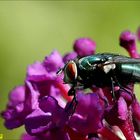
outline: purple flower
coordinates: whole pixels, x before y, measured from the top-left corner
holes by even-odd
[[[43,134],[35,136],[32,136],[28,134],[24,134],[21,136],[21,140],[47,140],[45,139],[50,140],[57,140],[58,138],[58,137],[62,140],[69,140],[71,139],[67,136],[69,135],[64,135],[63,131],[55,130],[51,133]]]
[[[25,82],[25,86],[20,86],[15,88],[10,94],[9,98],[9,102],[5,111],[2,112],[2,115],[5,120],[5,125],[8,129],[12,129],[20,126],[23,125],[25,117],[37,108],[38,108],[38,103],[39,99],[43,97],[43,96],[50,95],[54,96],[57,100],[60,100],[59,104],[64,107],[66,103],[63,100],[60,90],[62,90],[63,86],[62,86],[61,86],[62,81],[60,77],[56,76],[56,72],[55,70],[54,72],[54,67],[51,67],[52,66],[48,64],[48,68],[50,66],[49,70],[51,70],[50,67],[53,70],[48,72],[45,63],[49,63],[49,61],[54,63],[58,63],[56,69],[60,66],[62,66],[63,62],[62,59],[58,53],[59,52],[54,51],[48,58],[50,60],[45,60],[43,63],[39,62],[37,62],[29,66],[27,72],[27,76]],[[60,61],[56,62],[52,59],[52,56],[57,58]],[[63,89],[63,92],[65,92],[69,89]],[[58,87],[58,83],[59,83],[59,87]],[[60,63],[61,60],[62,63]],[[59,88],[60,86],[62,87],[60,88]]]
[[[39,138],[35,136],[32,136],[26,133],[24,133],[23,135],[22,133],[21,140],[39,140]],[[42,138],[42,140],[43,140],[43,139]]]
[[[131,107],[132,111],[132,114],[134,127],[135,131],[140,135],[140,128],[139,130],[140,126],[140,104],[137,99],[135,99],[132,104],[132,109]]]
[[[25,99],[25,87],[23,86],[20,86],[16,87],[10,92],[9,97],[9,102],[8,102],[6,110],[2,112],[2,116],[5,120],[5,125],[8,129],[12,129],[20,126],[23,124],[26,113],[27,111],[28,113],[28,107],[26,110],[24,107],[25,103],[24,105]]]
[[[72,60],[76,58],[77,56],[80,57],[91,55],[93,55],[95,52],[96,47],[96,43],[92,40],[89,38],[81,38],[77,39],[74,43],[73,48],[74,52],[71,52],[64,55],[63,59],[64,63],[69,62],[67,61]]]
[[[77,53],[76,52],[72,52],[70,53],[66,53],[68,54],[64,55],[63,59],[64,63],[68,62],[69,60],[73,60],[77,57]]]
[[[120,88],[117,92],[116,90],[116,96],[119,100],[120,97],[123,97],[123,100],[124,98],[127,104],[127,106],[131,105],[132,104],[135,97],[134,92],[134,84],[132,83],[130,84],[122,86],[125,88],[123,89]],[[123,90],[125,89],[128,91]]]
[[[120,45],[126,49],[131,57],[134,58],[139,58],[139,55],[137,51],[136,42],[136,35],[132,33],[129,31],[125,31],[121,33],[120,38]]]
[[[109,123],[109,124],[113,125],[117,125],[121,123],[126,120],[128,116],[128,112],[127,105],[125,101],[121,96],[119,99],[114,105],[110,106],[106,109],[106,116],[105,114],[106,119]]]
[[[79,55],[77,56],[83,57],[84,56],[93,55],[95,52],[96,47],[96,43],[92,40],[88,38],[81,38],[77,39],[74,43],[74,51]]]
[[[97,133],[97,130],[101,128],[102,126],[102,122],[104,110],[105,106],[104,107],[104,102],[99,98],[98,94],[94,93],[90,93],[85,95],[83,93],[79,93],[77,96],[78,103],[76,111],[72,117],[71,118],[69,122],[70,127],[74,128],[77,131],[81,133],[86,135],[92,133]]]
[[[134,136],[134,129],[139,135],[140,133],[139,129],[138,129],[140,125],[139,115],[138,111],[139,113],[139,104],[134,94],[133,95],[134,89],[133,91],[134,87],[134,84],[130,84],[132,85],[128,85],[127,84],[128,88],[129,89],[125,88],[131,93],[133,94],[130,94],[129,95],[121,93],[121,97],[122,95],[126,101],[128,106],[132,106],[131,107],[132,110],[129,109],[129,117],[125,123],[123,124],[125,124],[122,128],[123,132],[124,130],[124,136],[125,134],[127,138],[128,137],[131,140],[131,139],[135,139]],[[136,35],[128,31],[123,32],[120,37],[120,45],[126,49],[131,57],[134,58],[140,58],[140,56],[137,50],[136,41],[136,37],[137,34],[138,41],[139,39],[139,27]],[[131,120],[131,116],[132,118],[133,116],[133,120]],[[129,96],[131,95],[131,97]],[[134,124],[134,128],[133,126]],[[131,115],[132,113],[132,116]]]
[[[63,99],[59,97],[63,96],[60,93],[60,85],[57,84],[63,84],[62,77],[56,75],[56,71],[57,72],[59,68],[61,68],[64,64],[60,55],[57,51],[55,51],[51,53],[50,56],[44,58],[46,59],[42,62],[37,62],[29,66],[27,70],[27,74],[26,81],[29,81],[32,85],[35,90],[39,92],[40,95],[39,98],[49,95],[50,95],[58,99],[59,100]],[[67,90],[66,88],[67,91],[69,87],[66,86]]]
[[[59,68],[63,67],[64,63],[63,64],[63,60],[60,54],[55,50],[56,51],[54,51],[49,55],[51,56],[45,57],[45,59],[43,63],[45,67],[48,72],[55,72],[56,74],[56,70],[57,72]]]
[[[9,129],[16,128],[24,124],[27,134],[23,134],[21,138],[23,140],[55,140],[59,139],[64,140],[92,140],[107,139],[120,140],[116,133],[121,130],[127,140],[135,140],[134,132],[140,133],[139,127],[140,125],[140,104],[137,99],[134,93],[134,83],[126,84],[123,83],[123,89],[120,85],[115,85],[114,90],[114,94],[112,97],[112,89],[109,87],[99,88],[92,85],[89,89],[89,94],[83,89],[76,91],[76,100],[72,100],[72,98],[68,96],[68,92],[71,86],[67,84],[63,84],[63,74],[58,76],[56,73],[59,69],[64,67],[64,63],[66,63],[72,59],[77,59],[84,56],[93,55],[95,52],[96,46],[95,42],[88,38],[80,38],[75,41],[73,48],[73,51],[66,54],[65,53],[63,58],[56,50],[54,51],[41,62],[36,62],[28,66],[25,82],[23,86],[19,86],[15,88],[10,92],[9,97],[9,101],[6,110],[1,113],[2,116],[5,120],[5,126]],[[136,46],[136,36],[129,31],[124,31],[120,36],[120,45],[126,49],[129,53],[131,57],[135,58],[139,58]],[[80,84],[79,80],[77,86],[79,86]],[[118,128],[114,130],[114,126]],[[80,80],[80,77],[77,78]]]
[[[36,108],[37,108],[38,104],[38,96],[39,96],[38,92],[34,90],[29,82],[26,82],[25,86],[19,86],[13,89],[10,94],[9,97],[9,102],[8,102],[6,110],[2,112],[2,115],[5,120],[5,125],[8,129],[12,129],[20,126],[24,124],[24,120],[26,116],[30,113]]]
[[[63,107],[59,106],[58,101],[54,98],[50,96],[47,96],[40,99],[39,104],[39,108],[38,108],[29,115],[26,117],[25,122],[25,126],[26,130],[30,135],[43,136],[45,135],[45,138],[51,140],[59,138],[63,140],[69,140],[69,135],[67,131],[64,130],[66,124],[67,126],[67,122],[72,112],[72,108],[69,108],[69,110],[67,110],[68,105],[69,107],[69,102],[65,108],[61,108]]]
[[[132,104],[132,106],[133,116],[139,120],[140,122],[140,104],[137,99],[135,99]]]
[[[77,132],[85,136],[91,133],[97,133],[98,129],[102,128],[103,124],[102,123],[103,115],[105,107],[104,101],[97,95],[99,94],[92,94],[94,93],[84,95],[83,93],[78,93],[77,95],[78,105],[76,111],[72,117],[71,118],[70,116],[72,112],[73,112],[73,108],[69,108],[70,104],[69,103],[63,108],[61,107],[56,99],[50,96],[48,96],[44,97],[39,100],[39,108],[38,108],[26,117],[25,122],[25,127],[27,132],[31,135],[43,135],[49,132],[54,135],[55,130],[63,132],[63,136],[67,137],[67,134],[70,138],[71,133],[64,127],[69,127],[76,131],[75,136]],[[59,132],[57,137],[61,137]],[[69,121],[69,116],[70,118],[70,120]],[[63,130],[65,130],[65,131],[61,131]]]

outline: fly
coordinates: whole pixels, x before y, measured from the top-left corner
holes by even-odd
[[[58,72],[63,71],[64,73],[64,83],[66,83],[71,84],[71,88],[68,93],[69,96],[74,96],[73,101],[74,99],[77,103],[75,93],[76,89],[80,89],[81,88],[83,89],[92,87],[93,85],[100,88],[107,87],[111,87],[112,89],[112,94],[114,98],[114,88],[116,85],[120,87],[122,89],[129,93],[129,91],[123,87],[126,85],[130,83],[135,83],[140,82],[140,59],[136,58],[132,58],[121,55],[108,53],[103,53],[101,54],[97,54],[80,58],[79,59],[71,60],[65,64],[64,68],[63,68]]]

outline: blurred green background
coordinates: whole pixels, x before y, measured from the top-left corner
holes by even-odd
[[[72,46],[73,42],[76,38],[83,37],[89,37],[96,41],[97,45],[97,52],[113,52],[123,54],[127,54],[125,50],[119,47],[118,39],[121,32],[127,29],[129,29],[134,32],[135,32],[140,24],[140,2],[124,1],[125,2],[117,1],[113,2],[105,1],[65,1],[58,2],[56,1],[52,2],[46,1],[0,1],[0,110],[4,110],[7,100],[8,102],[8,92],[16,85],[23,84],[25,76],[27,65],[31,64],[36,60],[41,60],[54,49],[56,49],[63,54],[68,51],[72,50]],[[19,140],[20,134],[24,131],[23,127],[10,131],[3,127],[3,121],[0,117],[0,134],[3,134],[5,140]],[[139,94],[139,87],[137,87],[137,94]]]

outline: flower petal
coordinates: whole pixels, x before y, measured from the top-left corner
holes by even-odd
[[[45,131],[52,128],[52,124],[51,120],[52,114],[48,112],[46,113],[42,111],[42,110],[38,108],[39,109],[37,109],[31,113],[31,114],[26,117],[25,122],[25,128],[27,132],[31,135],[33,135],[44,132]]]
[[[21,126],[23,123],[24,118],[26,117],[28,108],[25,109],[24,107],[25,105],[25,87],[23,86],[19,86],[15,88],[11,91],[11,92],[9,96],[9,102],[7,106],[6,110],[1,113],[2,117],[5,119],[5,123],[4,123],[7,128],[10,129],[11,129]]]
[[[63,67],[64,64],[62,58],[60,54],[55,50],[56,51],[54,51],[49,55],[51,56],[45,57],[44,64],[44,65],[48,72],[57,72],[59,68]]]
[[[85,95],[81,93],[80,92],[77,96],[78,103],[76,111],[72,117],[71,118],[69,122],[70,127],[71,127],[75,129],[79,132],[85,134],[93,133],[97,132],[98,129],[102,127],[102,120],[104,109],[104,104],[103,106],[100,102],[99,96],[96,94],[90,93]]]
[[[76,40],[74,44],[74,51],[79,55],[77,56],[83,57],[84,56],[93,55],[95,52],[96,47],[96,43],[92,40],[88,38],[80,38]]]
[[[137,51],[136,42],[136,35],[132,33],[129,31],[125,31],[121,33],[120,38],[120,45],[128,51],[129,55],[133,58],[139,58],[139,55]]]
[[[67,61],[72,60],[76,58],[77,57],[77,53],[75,52],[70,52],[72,53],[67,53],[63,58],[64,63],[69,62]]]

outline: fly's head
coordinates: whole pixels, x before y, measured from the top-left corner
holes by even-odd
[[[74,60],[71,60],[67,63],[66,63],[64,67],[58,71],[58,74],[64,72],[64,80],[63,78],[64,83],[69,84],[71,85],[71,89],[69,90],[68,95],[74,95],[75,93],[75,87],[77,84],[77,76],[78,78],[77,66]]]
[[[57,73],[58,75],[62,73],[63,72],[64,73],[64,77],[63,80],[65,84],[72,84],[70,85],[76,84],[78,75],[77,68],[77,66],[74,60],[70,60],[70,61],[66,63],[64,67],[59,69]]]

